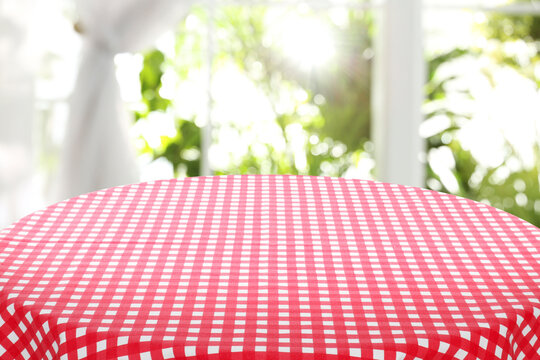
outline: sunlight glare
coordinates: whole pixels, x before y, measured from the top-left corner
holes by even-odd
[[[318,20],[294,17],[286,21],[283,27],[282,39],[283,49],[285,54],[300,65],[303,70],[310,70],[324,64],[334,56],[335,52],[335,44],[330,32],[326,24]]]

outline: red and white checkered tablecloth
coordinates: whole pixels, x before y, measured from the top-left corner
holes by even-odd
[[[473,201],[416,188],[360,180],[299,176],[252,176],[194,177],[190,178],[138,184],[108,189],[70,199],[28,216],[0,233],[0,360],[8,359],[291,359],[540,359],[540,230],[514,216]]]

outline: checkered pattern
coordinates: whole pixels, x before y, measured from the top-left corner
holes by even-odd
[[[488,206],[457,197],[416,188],[368,181],[318,177],[282,176],[222,176],[151,182],[108,189],[64,201],[27,217],[0,233],[0,359],[8,359],[291,359],[540,359],[540,230],[517,218]]]

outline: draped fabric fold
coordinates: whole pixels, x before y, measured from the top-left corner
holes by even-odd
[[[83,49],[79,72],[70,103],[70,112],[66,132],[66,138],[61,158],[58,197],[62,199],[104,188],[139,181],[134,151],[129,141],[127,112],[123,109],[115,76],[114,56],[118,53],[140,50],[149,45],[161,33],[174,27],[188,11],[193,1],[165,0],[78,0],[77,4],[80,20],[79,26],[83,37]]]

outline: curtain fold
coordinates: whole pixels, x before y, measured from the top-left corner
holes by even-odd
[[[117,53],[137,51],[147,46],[163,32],[174,27],[188,11],[193,1],[165,0],[78,0],[77,4],[80,21],[79,25],[83,38],[83,51],[78,77],[72,94],[64,148],[61,155],[59,186],[57,193],[59,199],[67,198],[103,188],[135,182],[139,180],[134,151],[130,143],[128,131],[129,126],[127,113],[123,110],[115,75],[114,57]]]

